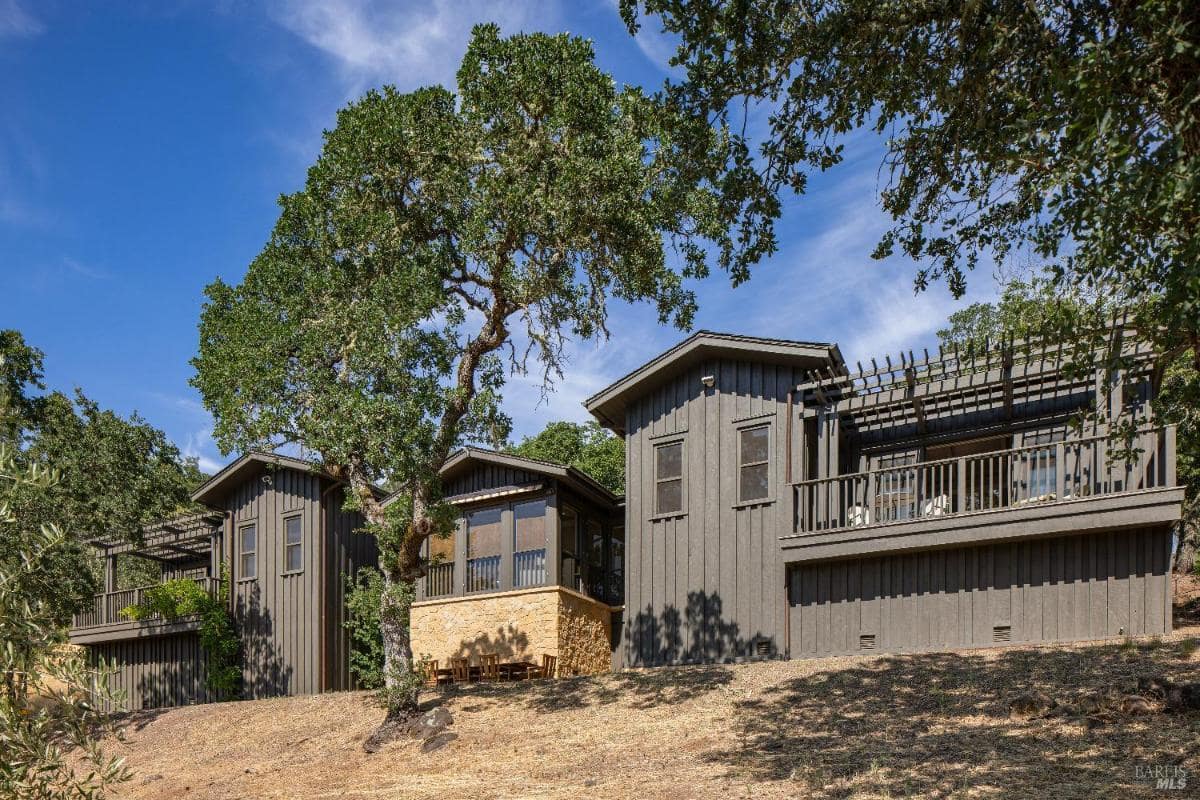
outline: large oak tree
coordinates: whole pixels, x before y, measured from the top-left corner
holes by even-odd
[[[919,262],[917,288],[942,278],[956,296],[964,293],[968,272],[982,261],[1016,257],[1046,266],[1056,294],[1122,309],[1138,334],[1154,342],[1165,365],[1182,357],[1200,372],[1200,59],[1200,3],[1188,0],[735,0],[621,0],[622,13],[632,30],[645,21],[679,37],[676,59],[684,74],[664,91],[687,114],[733,128],[741,145],[754,152],[760,185],[766,192],[804,191],[810,173],[833,168],[843,159],[846,135],[861,128],[886,140],[880,204],[895,221],[874,250],[877,258],[899,251]],[[1110,321],[1097,313],[1049,315],[1047,326],[1086,355],[1103,346]],[[752,228],[771,225],[779,209],[762,202],[747,206],[743,223]],[[740,124],[750,108],[751,125]]]
[[[380,544],[384,585],[381,609],[389,722],[398,722],[416,710],[417,686],[407,622],[413,584],[426,571],[422,543],[448,530],[449,514],[439,495],[438,470],[464,440],[505,441],[509,424],[500,407],[500,391],[510,370],[537,369],[547,381],[562,377],[564,341],[605,335],[609,299],[651,302],[664,322],[687,327],[697,304],[684,279],[707,275],[710,259],[738,280],[770,244],[751,231],[728,233],[748,201],[736,184],[755,188],[724,131],[671,117],[668,109],[636,88],[620,88],[594,65],[591,43],[565,35],[519,35],[504,39],[489,25],[476,27],[457,77],[457,91],[434,86],[404,94],[390,87],[370,92],[342,110],[301,190],[280,198],[281,215],[268,242],[237,287],[218,281],[207,287],[194,382],[216,419],[215,437],[225,451],[296,444],[346,481]],[[371,488],[382,482],[399,489],[398,501],[385,513]]]

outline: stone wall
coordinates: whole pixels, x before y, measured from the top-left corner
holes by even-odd
[[[436,599],[414,603],[411,612],[412,649],[416,656],[437,660],[444,668],[452,657],[467,657],[477,664],[479,655],[493,653],[500,655],[502,661],[523,660],[540,663],[543,653],[558,657],[560,675],[591,674],[611,669],[609,607],[564,587],[538,587],[485,595]]]

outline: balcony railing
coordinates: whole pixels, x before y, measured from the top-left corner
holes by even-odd
[[[1035,504],[1162,488],[1173,485],[1174,428],[1141,431],[1134,442],[1139,455],[1132,461],[1109,461],[1109,438],[1101,436],[1031,446],[798,482],[794,485],[797,507],[796,530],[804,534],[942,516],[1028,506]]]
[[[546,553],[545,548],[533,550],[519,551],[513,554],[514,565],[513,576],[513,584],[515,588],[539,586],[545,583],[546,573]]]
[[[495,591],[500,588],[500,577],[501,555],[495,555],[466,560],[466,592]]]
[[[454,562],[435,564],[429,568],[426,577],[426,596],[432,598],[454,594]]]
[[[76,613],[73,617],[72,628],[78,629],[118,623],[135,623],[121,614],[123,608],[141,604],[144,591],[152,587],[149,586],[98,594],[94,595],[91,607]],[[220,586],[220,580],[212,577],[195,577],[190,579],[201,585],[213,597],[217,596]]]

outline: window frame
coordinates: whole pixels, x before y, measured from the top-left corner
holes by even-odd
[[[257,520],[238,525],[236,546],[237,550],[238,582],[258,581],[258,561],[257,557],[259,553],[258,542]],[[247,575],[244,566],[244,559],[245,555],[254,555],[254,575]],[[254,530],[254,549],[246,550],[244,546],[245,540],[245,534],[247,530]]]
[[[283,550],[282,569],[280,574],[284,576],[301,574],[305,571],[304,567],[305,549],[305,532],[302,512],[295,512],[282,516]],[[287,525],[292,520],[298,520],[300,527],[300,539],[298,543],[290,544],[287,539]],[[289,550],[294,547],[300,547],[300,567],[296,569],[288,569],[288,558]]]
[[[771,467],[773,460],[775,442],[770,421],[757,420],[735,427],[736,465],[736,496],[733,504],[734,508],[768,504],[775,501],[775,487]],[[743,468],[756,466],[766,466],[767,474],[767,491],[763,497],[742,500]],[[767,434],[767,449],[765,461],[742,462],[742,435],[760,429],[765,430]]]
[[[654,441],[652,445],[651,467],[653,488],[652,495],[652,512],[649,518],[655,520],[675,518],[686,516],[688,507],[687,452],[686,438],[683,434],[668,438],[664,438]],[[658,460],[660,450],[677,445],[680,449],[680,474],[676,477],[662,478],[658,477]],[[680,484],[680,510],[664,511],[659,508],[659,484],[677,480]]]

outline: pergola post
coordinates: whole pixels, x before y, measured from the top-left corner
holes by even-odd
[[[106,551],[104,558],[104,590],[106,594],[117,591],[117,559],[116,555]]]

